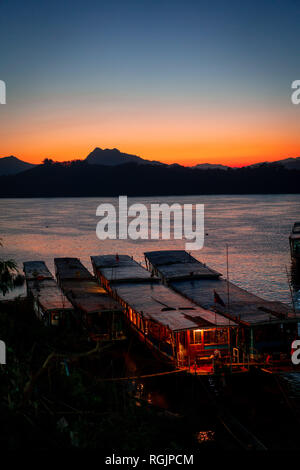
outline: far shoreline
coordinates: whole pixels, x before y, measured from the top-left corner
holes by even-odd
[[[213,197],[222,196],[231,196],[235,197],[240,196],[293,196],[300,195],[300,189],[299,192],[289,193],[274,193],[270,192],[266,193],[215,193],[181,194],[169,194],[137,195],[127,195],[128,198],[167,198],[171,197],[175,198],[182,197],[188,197],[215,196]],[[117,198],[121,195],[126,195],[124,194],[107,196],[108,195],[80,196],[72,196],[68,195],[56,196],[58,195],[52,196],[0,196],[0,200],[17,199],[15,200],[26,199],[90,199],[101,198],[110,199]]]

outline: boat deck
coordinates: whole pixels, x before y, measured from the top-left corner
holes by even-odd
[[[107,291],[97,283],[95,279],[92,275],[77,258],[55,258],[54,261],[56,270],[56,274],[60,285],[67,297],[74,306],[87,314],[106,312],[120,312],[120,306],[112,297],[108,295]]]
[[[54,279],[46,279],[42,281],[31,280],[27,281],[27,286],[28,292],[32,294],[34,298],[38,301],[44,311],[58,311],[73,310],[73,306],[66,297],[58,286]]]
[[[151,276],[151,274],[138,263],[129,256],[127,255],[103,255],[99,256],[91,256],[91,261],[96,275],[97,271],[102,274],[105,279],[111,283],[116,282],[154,282],[159,280],[155,276]]]
[[[195,281],[186,280],[170,282],[170,286],[175,290],[205,308],[214,308],[221,314],[245,325],[255,325],[262,324],[279,323],[283,320],[294,320],[295,314],[291,311],[289,307],[280,302],[265,300],[223,279],[212,279],[194,280]],[[215,292],[219,297],[224,305],[215,301]],[[229,306],[228,303],[228,289],[229,291]]]
[[[122,310],[119,304],[109,295],[105,289],[98,284],[94,277],[80,261],[78,258],[54,258],[57,279],[65,294],[73,305],[75,309],[79,312],[81,324],[93,341],[107,341],[124,340],[125,336],[123,332],[121,317],[122,317]]]
[[[243,289],[221,277],[221,274],[216,272],[205,266],[206,269],[215,273],[214,275],[193,276],[193,272],[197,272],[196,267],[190,275],[187,271],[185,261],[191,258],[188,253],[169,250],[160,255],[159,252],[148,252],[144,254],[150,271],[153,269],[172,289],[204,308],[216,311],[221,315],[245,326],[281,323],[283,321],[295,321],[295,316],[290,307],[280,302],[274,301],[268,301],[257,296]],[[193,259],[192,265],[203,269],[203,264],[194,258]],[[171,269],[174,265],[176,268],[175,276]]]
[[[203,263],[200,262],[183,250],[168,250],[164,251],[145,252],[146,265],[149,261],[154,268],[154,272],[164,279],[171,280],[182,279],[186,278],[193,279],[212,279],[220,277],[222,274],[210,268]]]
[[[92,256],[91,258],[95,273],[103,280],[108,283],[109,288],[129,307],[141,314],[143,318],[150,319],[169,328],[173,331],[177,331],[189,329],[236,326],[235,322],[215,312],[197,305],[190,300],[183,297],[169,288],[159,283],[157,278],[153,283],[153,278],[148,271],[133,260],[129,256],[123,255],[119,256],[119,261],[112,255],[104,255],[102,256]],[[112,274],[112,267],[117,270],[116,276]],[[126,271],[122,271],[123,264],[125,265]],[[118,263],[121,263],[120,268]]]
[[[153,320],[168,327],[173,331],[177,331],[189,329],[236,326],[236,323],[212,311],[201,307],[173,291],[169,288],[161,284],[143,283],[127,283],[114,284],[113,288],[119,297],[124,301],[133,309],[138,312],[142,312],[143,317]]]
[[[29,261],[24,263],[23,266],[28,294],[33,297],[37,316],[49,324],[57,324],[60,320],[64,321],[66,316],[69,316],[75,312],[71,303],[64,294],[57,284],[53,276],[43,261]],[[56,317],[55,321],[52,317],[55,313],[59,315],[59,321]]]

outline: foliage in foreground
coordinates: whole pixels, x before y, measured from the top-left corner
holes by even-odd
[[[7,292],[13,288],[15,284],[15,278],[14,273],[18,272],[17,267],[17,266],[14,260],[10,259],[11,260],[5,260],[1,258],[0,259],[0,293],[1,293],[5,296]],[[0,238],[0,248],[2,247],[2,243]]]
[[[54,355],[43,370],[42,366],[53,352],[74,350],[79,353],[92,347],[82,342],[73,332],[62,332],[44,327],[34,316],[30,304],[23,300],[0,304],[0,323],[1,339],[5,341],[7,346],[7,364],[0,369],[0,448],[17,449],[35,449],[66,448],[97,449],[107,452],[116,448],[121,453],[159,449],[186,449],[190,443],[186,434],[186,427],[181,419],[153,409],[137,401],[129,395],[125,383],[107,382],[99,380],[92,371],[107,367],[109,353],[101,352],[74,360],[65,361],[59,356]]]

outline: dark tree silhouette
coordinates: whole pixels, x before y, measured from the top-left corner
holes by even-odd
[[[17,272],[17,266],[14,260],[4,260],[0,258],[0,292],[5,296],[8,291],[14,288],[14,273]],[[0,246],[2,246],[1,240],[0,242]]]

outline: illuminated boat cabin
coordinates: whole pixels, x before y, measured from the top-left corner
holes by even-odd
[[[122,310],[119,305],[112,297],[108,295],[107,291],[97,283],[94,277],[85,267],[78,258],[55,258],[54,261],[57,280],[64,293],[72,304],[79,315],[79,320],[87,331],[91,339],[96,341],[113,340],[120,340],[125,338],[123,331],[123,317]]]
[[[235,322],[215,312],[201,307],[161,284],[158,278],[152,275],[148,271],[127,255],[105,255],[91,257],[94,272],[101,285],[105,287],[122,306],[128,323],[132,329],[145,344],[150,348],[152,352],[169,362],[183,368],[200,367],[206,363],[212,364],[212,357],[216,352],[221,355],[230,356],[230,330],[236,326]]]
[[[74,316],[74,310],[72,305],[61,291],[44,261],[28,261],[23,263],[23,268],[25,276],[28,296],[33,300],[33,307],[37,317],[41,320],[48,326],[56,326],[68,324]]]
[[[253,359],[272,353],[278,353],[282,352],[289,354],[291,341],[297,338],[297,324],[299,317],[286,305],[280,302],[265,300],[239,287],[223,278],[221,274],[200,262],[185,251],[179,250],[169,250],[165,251],[157,251],[145,253],[145,257],[147,268],[152,274],[159,276],[162,281],[172,289],[203,308],[215,311],[220,315],[230,319],[238,324],[238,334],[232,340],[238,362],[244,360],[246,354]]]

